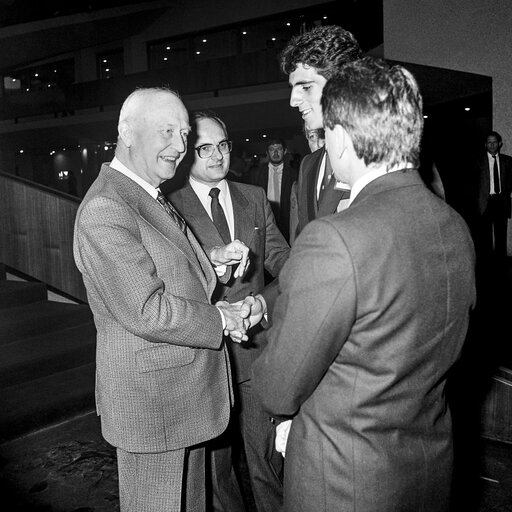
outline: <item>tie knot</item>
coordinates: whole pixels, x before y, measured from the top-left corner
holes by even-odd
[[[218,198],[218,197],[220,193],[220,189],[215,187],[214,187],[210,189],[209,196],[213,198]]]
[[[166,202],[165,198],[161,191],[158,191],[157,200],[162,204]]]
[[[492,155],[491,154],[492,158],[496,159],[496,155]]]

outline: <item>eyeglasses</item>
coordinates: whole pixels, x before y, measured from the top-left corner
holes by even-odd
[[[217,148],[222,155],[229,154],[232,150],[232,141],[228,140],[225,140],[220,142],[220,143],[216,145],[212,144],[205,144],[194,148],[200,158],[203,159],[210,158],[214,153]]]

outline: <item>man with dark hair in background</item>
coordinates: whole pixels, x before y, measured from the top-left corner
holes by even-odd
[[[345,211],[313,221],[301,232],[279,277],[281,292],[269,320],[273,321],[266,350],[253,366],[253,386],[270,415],[292,418],[285,459],[284,511],[298,512],[350,510],[356,512],[447,512],[452,474],[452,423],[445,395],[446,376],[461,352],[475,295],[473,244],[466,223],[453,209],[427,189],[417,170],[423,121],[422,99],[415,79],[406,69],[366,58],[348,64],[325,84],[322,100],[328,154],[336,179],[351,186],[350,206]]]
[[[267,143],[267,147],[266,151],[268,160],[268,164],[263,164],[251,171],[250,183],[261,187],[265,190],[268,199],[272,207],[277,224],[281,232],[288,242],[289,238],[290,214],[290,196],[292,185],[297,179],[297,170],[287,163],[285,158],[287,151],[286,143],[281,138],[270,138]]]
[[[302,116],[306,131],[323,128],[323,122],[320,102],[323,87],[328,79],[344,64],[360,58],[362,53],[358,43],[351,33],[338,26],[322,26],[293,38],[281,54],[281,67],[284,73],[289,74],[289,82],[292,89],[289,105],[298,109]],[[333,179],[331,168],[324,147],[303,158],[299,172],[297,187],[297,197],[291,200],[297,204],[297,209],[292,210],[290,224],[294,228],[290,235],[291,244],[308,222],[316,218],[331,214],[346,208],[350,194],[348,186]]]

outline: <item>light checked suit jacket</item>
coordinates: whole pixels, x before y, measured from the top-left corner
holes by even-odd
[[[191,446],[216,437],[224,431],[229,419],[231,399],[229,360],[222,338],[222,322],[220,313],[210,302],[217,280],[212,266],[190,230],[185,235],[166,213],[159,203],[137,184],[116,170],[104,165],[80,206],[76,219],[74,245],[75,262],[82,273],[97,330],[96,401],[104,438],[113,445],[130,452],[161,452]]]

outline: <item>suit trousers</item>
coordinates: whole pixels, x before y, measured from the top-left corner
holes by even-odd
[[[236,455],[238,444],[243,443],[242,449],[245,455],[249,480],[255,507],[258,512],[278,512],[282,509],[283,497],[283,467],[284,463],[282,455],[275,450],[275,427],[269,416],[262,408],[259,401],[253,392],[250,381],[246,381],[237,385],[238,399],[238,414],[227,431],[210,445],[211,449],[213,500],[213,511],[218,512],[241,512],[245,510],[233,466],[239,459],[240,454]],[[249,503],[251,498],[246,498]]]
[[[505,199],[500,195],[490,195],[488,202],[487,207],[480,220],[479,246],[478,248],[485,258],[492,253],[499,257],[505,257],[507,253],[507,217]]]
[[[256,507],[258,512],[277,512],[282,509],[283,499],[283,473],[284,461],[282,455],[275,450],[275,425],[271,423],[269,415],[264,411],[260,402],[256,395],[249,380],[238,385],[240,400],[240,411],[239,418],[251,485]]]
[[[120,512],[205,512],[205,452],[204,445],[196,447],[187,448],[159,453],[132,453],[117,448],[117,455],[119,482]]]

